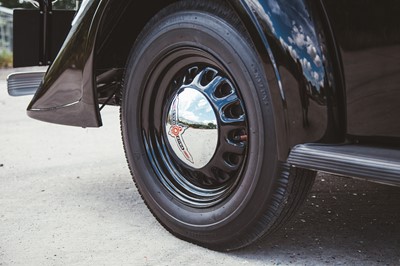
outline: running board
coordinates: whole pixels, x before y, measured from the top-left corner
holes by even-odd
[[[17,96],[32,95],[36,92],[39,87],[46,72],[19,72],[17,73],[13,73],[8,76],[7,79],[8,94],[11,96]]]
[[[399,186],[400,184],[400,150],[378,147],[355,145],[334,145],[312,144],[302,144],[294,147],[290,153],[287,162],[293,166],[303,168],[331,173],[341,175],[370,180],[371,181]]]

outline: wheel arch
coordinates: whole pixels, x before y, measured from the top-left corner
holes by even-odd
[[[251,0],[236,0],[231,3],[244,23],[264,64],[274,111],[278,145],[278,159],[286,161],[288,154],[293,147],[301,143],[340,143],[345,141],[346,124],[345,117],[345,93],[344,80],[339,50],[336,45],[334,35],[322,2],[318,1],[299,0],[292,3],[285,3],[281,1]]]
[[[272,101],[272,105],[275,115],[275,126],[277,130],[278,146],[278,156],[280,160],[285,161],[292,147],[300,143],[318,142],[327,143],[343,142],[345,134],[345,110],[344,89],[339,52],[335,45],[334,38],[324,9],[321,2],[302,0],[297,2],[297,17],[293,14],[292,6],[273,1],[236,0],[232,1],[222,0],[227,2],[238,15],[249,33],[254,44],[264,65]],[[118,17],[120,26],[127,23],[135,25],[131,35],[127,38],[126,32],[117,25],[112,32],[108,30],[108,23],[115,13],[111,11],[103,16],[103,23],[99,30],[100,34],[96,41],[97,58],[102,58],[96,61],[96,68],[101,69],[109,66],[123,68],[131,47],[147,21],[161,9],[176,0],[168,1],[153,1],[151,5],[146,5],[138,9],[129,1],[110,1],[111,5],[115,3],[127,6],[122,16]],[[290,32],[287,23],[288,19],[293,26]],[[296,35],[295,28],[304,30]],[[305,39],[300,40],[302,33]],[[270,5],[275,2],[275,6]]]
[[[344,89],[338,52],[321,2],[303,0],[295,1],[300,7],[294,14],[292,6],[277,1],[255,0],[220,0],[227,2],[235,11],[246,28],[263,63],[268,82],[269,88],[260,88],[265,95],[270,93],[275,119],[279,150],[278,159],[285,161],[291,148],[299,143],[316,142],[343,142],[345,133]],[[120,70],[104,76],[121,84],[123,71],[129,51],[143,27],[160,9],[177,0],[153,0],[150,4],[142,5],[138,9],[134,1],[124,0],[99,0],[94,2],[85,14],[84,23],[77,23],[67,39],[56,60],[50,68],[41,87],[28,108],[28,113],[31,117],[50,122],[78,126],[101,126],[101,119],[98,103],[106,103],[110,95],[114,94],[116,87],[99,90],[96,79],[107,70],[114,69]],[[303,43],[293,37],[294,25],[298,29],[307,30],[309,40],[303,37]],[[75,89],[66,90],[64,85],[65,79],[74,80]],[[126,31],[127,25],[131,25],[129,35]],[[296,41],[303,46],[295,47]],[[276,7],[270,7],[271,3],[275,3]],[[289,29],[287,20],[293,27]],[[65,101],[70,95],[70,102]],[[63,77],[66,72],[69,76]]]
[[[107,9],[104,13],[97,29],[98,33],[94,46],[96,57],[94,68],[97,70],[108,68],[124,68],[130,51],[136,39],[148,21],[161,9],[178,0],[154,0],[148,1],[148,4],[141,3],[140,8],[138,6],[134,1],[126,0],[109,0]],[[126,29],[130,29],[127,33]]]

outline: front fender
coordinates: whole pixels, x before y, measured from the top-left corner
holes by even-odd
[[[36,93],[28,107],[27,113],[31,117],[40,120],[53,123],[76,126],[87,127],[98,127],[102,125],[97,100],[97,95],[95,98],[95,78],[93,74],[94,48],[96,37],[103,13],[107,5],[108,0],[94,0],[89,2],[82,11],[81,15],[74,24],[53,64],[49,68],[40,87]]]

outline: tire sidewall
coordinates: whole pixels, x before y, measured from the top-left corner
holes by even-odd
[[[179,12],[167,16],[147,27],[132,51],[127,65],[121,117],[123,137],[127,158],[139,190],[150,209],[165,227],[174,233],[188,239],[211,242],[222,241],[236,234],[251,230],[251,223],[264,213],[272,194],[277,168],[276,145],[274,123],[266,79],[260,60],[249,40],[232,25],[210,13],[194,11]],[[213,207],[201,209],[190,207],[182,203],[171,195],[160,182],[152,168],[143,142],[141,114],[142,110],[142,101],[148,79],[162,55],[178,46],[191,46],[206,51],[233,76],[244,102],[248,119],[249,148],[247,162],[239,184],[227,199]]]

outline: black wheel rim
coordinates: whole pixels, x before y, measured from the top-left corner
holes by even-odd
[[[154,66],[149,73],[143,98],[140,117],[144,145],[151,166],[160,182],[173,197],[188,206],[198,208],[206,208],[217,204],[227,199],[239,184],[246,163],[248,147],[248,127],[246,117],[245,105],[234,80],[227,69],[217,59],[207,52],[191,47],[175,49],[155,62]],[[173,149],[173,144],[168,140],[167,117],[173,100],[185,87],[197,91],[206,99],[212,107],[217,121],[217,143],[213,155],[206,164],[196,167],[181,159]],[[203,137],[200,133],[199,137],[200,141]]]

